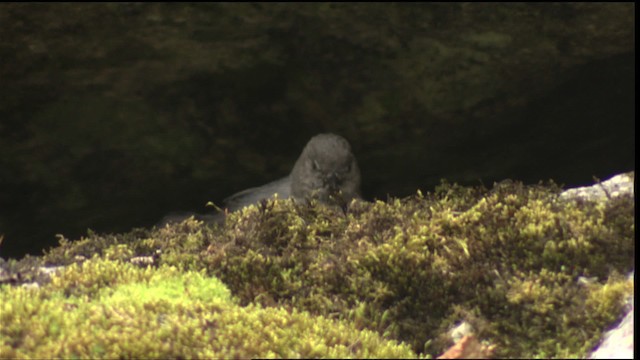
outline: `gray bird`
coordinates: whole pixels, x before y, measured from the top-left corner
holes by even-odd
[[[230,211],[234,211],[268,198],[273,197],[276,193],[280,199],[292,198],[297,201],[304,202],[315,199],[322,203],[339,205],[343,206],[353,199],[360,199],[360,172],[355,157],[347,140],[338,135],[327,133],[313,136],[305,147],[288,176],[261,186],[248,189],[237,193],[224,200],[226,208]],[[203,215],[188,213],[186,214],[174,214],[166,216],[157,226],[163,226],[168,223],[181,221],[193,215],[197,220],[210,221],[220,221],[220,217],[216,215]]]

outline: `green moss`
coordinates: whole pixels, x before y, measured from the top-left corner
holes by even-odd
[[[2,357],[17,358],[119,358],[181,358],[331,357],[416,357],[407,346],[383,340],[375,332],[359,331],[351,324],[311,316],[307,313],[282,309],[264,309],[259,306],[239,307],[221,281],[198,272],[182,272],[174,267],[167,267],[139,269],[130,264],[96,258],[83,263],[69,266],[54,276],[51,283],[38,289],[4,286],[0,291],[2,306],[0,315],[3,326],[0,332],[0,350]]]
[[[149,307],[176,321],[176,332],[185,337],[207,318],[212,310],[200,302],[213,303],[242,324],[254,324],[262,330],[251,338],[242,325],[229,325],[229,332],[219,334],[213,353],[199,352],[200,339],[184,338],[187,345],[158,352],[158,356],[281,356],[411,356],[416,353],[436,357],[451,344],[444,333],[460,319],[472,324],[480,338],[496,345],[495,354],[500,357],[581,357],[595,345],[604,330],[621,315],[624,300],[633,290],[631,283],[620,275],[633,270],[634,239],[633,198],[624,197],[603,203],[559,200],[559,188],[553,184],[532,186],[507,181],[490,190],[443,184],[432,193],[384,202],[352,202],[348,209],[330,208],[315,203],[299,205],[289,200],[265,201],[227,216],[224,226],[205,226],[194,220],[152,231],[140,230],[121,235],[90,234],[88,238],[75,242],[64,241],[43,259],[49,264],[72,264],[81,256],[92,259],[89,265],[69,265],[40,290],[38,297],[50,293],[121,309],[115,316],[126,319]],[[188,279],[219,277],[237,300],[237,304],[221,303],[195,295],[209,281]],[[12,327],[3,349],[22,351],[29,327]],[[139,269],[127,263],[132,256],[154,256],[156,269]],[[308,334],[315,324],[330,324],[350,330]],[[381,339],[399,340],[412,347],[390,355],[395,347]],[[598,283],[581,286],[580,277],[597,277]],[[151,315],[136,326],[157,327]],[[153,286],[156,273],[172,280]],[[38,305],[21,311],[39,317]],[[99,346],[107,352],[113,344],[106,340]],[[55,328],[62,332],[69,324],[57,322]],[[197,336],[206,338],[208,333],[200,327]],[[3,294],[25,291],[4,289]],[[17,303],[13,294],[9,303]]]
[[[618,212],[614,220],[606,215],[616,204],[562,202],[557,199],[559,189],[553,185],[527,187],[517,183],[500,185],[489,192],[479,188],[466,188],[444,184],[434,194],[374,203],[354,203],[346,214],[312,206],[307,208],[283,202],[271,203],[245,210],[244,214],[228,219],[227,228],[201,256],[209,269],[223,280],[244,303],[255,302],[291,306],[324,315],[331,314],[411,344],[415,350],[437,356],[447,344],[428,341],[436,338],[455,320],[450,317],[458,308],[476,314],[476,323],[490,322],[483,334],[498,345],[497,354],[501,356],[534,356],[563,353],[577,356],[599,336],[596,327],[576,335],[581,319],[574,319],[576,313],[584,315],[584,300],[591,290],[579,287],[577,276],[597,276],[605,282],[613,271],[629,272],[633,264],[633,212]],[[533,304],[513,304],[524,288],[514,284],[540,281],[545,280],[528,295]],[[607,313],[618,315],[623,298],[619,295],[616,307],[607,307]],[[562,322],[567,315],[573,320]]]

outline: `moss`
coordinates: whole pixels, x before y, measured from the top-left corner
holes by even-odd
[[[553,184],[530,186],[505,181],[490,190],[444,183],[433,193],[370,203],[354,201],[345,209],[323,207],[317,204],[297,204],[289,200],[265,201],[228,215],[223,226],[206,226],[192,219],[154,231],[138,230],[125,235],[93,235],[76,242],[64,241],[43,258],[48,263],[72,264],[79,258],[96,254],[91,266],[71,265],[45,286],[71,298],[88,297],[103,305],[105,291],[126,293],[119,298],[145,299],[144,292],[155,294],[173,293],[178,300],[192,304],[199,284],[188,285],[189,293],[182,294],[167,283],[161,286],[169,290],[139,290],[136,284],[151,284],[151,277],[172,269],[172,276],[185,281],[194,276],[218,277],[238,301],[231,313],[244,323],[260,323],[260,333],[251,338],[243,327],[218,338],[215,356],[381,356],[395,348],[383,338],[405,342],[413,351],[403,355],[421,354],[435,357],[451,344],[443,334],[461,319],[472,324],[480,338],[496,345],[496,357],[581,357],[595,344],[602,333],[622,312],[624,300],[634,289],[621,275],[633,269],[634,239],[633,198],[623,197],[604,203],[559,200],[560,189]],[[350,329],[322,335],[316,340],[273,340],[305,333],[302,324],[329,324]],[[155,268],[139,269],[126,262],[133,256],[153,256]],[[164,316],[182,316],[174,302],[164,303]],[[176,319],[180,329],[199,319],[208,319],[205,315]],[[297,316],[296,320],[286,320],[286,328],[266,325],[283,316]],[[126,305],[118,316],[128,318],[140,305]],[[196,355],[185,347],[157,354]],[[598,282],[587,286],[579,284],[579,277],[597,277]],[[25,337],[22,330],[12,332],[8,344]],[[196,349],[199,340],[189,339],[189,349]],[[381,347],[365,347],[365,337]],[[23,346],[5,345],[18,352]]]
[[[456,307],[477,314],[478,319],[492,323],[485,334],[498,345],[498,356],[536,356],[560,352],[577,356],[598,336],[597,331],[577,334],[570,330],[581,322],[559,320],[571,313],[585,314],[583,300],[591,291],[578,286],[577,276],[597,276],[605,282],[613,271],[629,272],[633,263],[633,212],[621,212],[607,220],[607,213],[621,204],[558,202],[559,189],[556,185],[526,187],[518,183],[506,183],[490,191],[444,184],[433,194],[373,203],[354,203],[346,214],[314,207],[306,208],[285,202],[271,203],[245,210],[243,214],[228,220],[226,229],[201,256],[207,267],[228,284],[244,303],[258,302],[296,307],[320,314],[347,318],[359,325],[410,343],[416,351],[437,355],[446,344],[428,341],[436,338],[442,330],[452,325],[450,317]],[[526,306],[513,304],[526,285],[541,282],[527,294],[533,303]],[[554,348],[540,347],[540,343],[561,343]],[[621,308],[611,307],[606,311],[617,314]],[[516,319],[519,331],[510,328]]]
[[[282,309],[264,309],[259,306],[239,307],[223,283],[200,272],[182,272],[174,267],[163,266],[157,269],[141,269],[129,264],[95,257],[86,262],[69,266],[54,276],[51,283],[39,289],[4,286],[0,292],[2,299],[0,349],[3,358],[42,358],[46,357],[77,358],[180,358],[332,357],[416,357],[407,346],[384,340],[371,331],[358,331],[352,324],[311,316],[307,313]]]

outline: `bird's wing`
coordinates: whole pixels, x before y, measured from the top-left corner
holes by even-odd
[[[279,198],[284,199],[290,197],[291,189],[291,184],[290,177],[288,176],[261,186],[247,189],[234,194],[224,200],[225,205],[230,211],[234,211],[248,205],[256,203],[264,199],[272,197],[273,195],[277,193]]]

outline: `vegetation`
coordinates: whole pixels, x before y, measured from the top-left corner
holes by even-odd
[[[581,357],[595,345],[604,330],[620,316],[624,302],[634,285],[623,276],[634,267],[634,205],[631,197],[619,197],[603,203],[559,200],[555,184],[528,186],[506,181],[491,190],[443,184],[433,193],[377,202],[352,202],[348,209],[331,208],[314,203],[300,205],[289,200],[266,201],[228,215],[223,226],[208,226],[192,220],[164,228],[113,235],[93,234],[74,242],[64,240],[42,258],[28,258],[29,264],[66,265],[47,280],[39,279],[13,260],[4,266],[10,272],[24,274],[22,280],[34,279],[41,285],[38,289],[1,285],[2,304],[0,342],[2,357],[74,356],[81,357],[148,356],[163,357],[394,357],[437,356],[451,344],[445,332],[462,319],[470,323],[479,338],[496,346],[495,355],[501,357]],[[149,255],[153,265],[133,265],[130,260]],[[585,284],[581,279],[596,276],[597,281]]]

